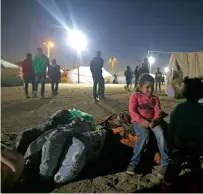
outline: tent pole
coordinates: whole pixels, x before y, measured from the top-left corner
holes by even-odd
[[[78,85],[80,82],[80,74],[79,67],[79,63],[78,65]]]

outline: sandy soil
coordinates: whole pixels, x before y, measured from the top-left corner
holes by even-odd
[[[77,84],[60,84],[60,93],[56,98],[51,98],[50,86],[46,84],[46,99],[41,100],[39,99],[24,99],[24,92],[22,87],[13,87],[1,88],[2,113],[1,116],[2,133],[15,133],[17,134],[26,128],[35,126],[46,120],[48,116],[52,115],[56,111],[62,109],[76,108],[93,115],[96,121],[99,122],[105,119],[105,117],[115,112],[119,112],[128,109],[128,101],[131,93],[124,91],[124,85],[106,85],[106,94],[107,100],[96,104],[92,102],[91,93],[92,92],[91,85]],[[82,180],[75,181],[64,186],[54,190],[54,192],[127,192],[132,192],[139,191],[144,188],[150,188],[156,185],[159,181],[155,175],[149,174],[143,177],[130,177],[124,172],[119,171],[113,174],[109,174],[104,176],[99,176]],[[159,95],[162,108],[165,112],[170,113],[171,109],[180,101],[171,99],[162,94],[163,95]]]

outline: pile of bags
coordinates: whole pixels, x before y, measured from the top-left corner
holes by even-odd
[[[75,109],[63,110],[57,112],[49,118],[47,122],[35,128],[28,129],[18,135],[15,146],[18,152],[24,155],[25,163],[25,171],[30,175],[27,177],[35,177],[39,175],[40,181],[53,181],[57,184],[62,184],[76,178],[86,164],[98,158],[103,147],[106,134],[105,130],[94,131],[95,129],[95,124],[92,116]]]

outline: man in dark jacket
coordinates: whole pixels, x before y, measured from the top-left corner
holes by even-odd
[[[56,60],[54,59],[53,58],[51,66],[49,68],[49,76],[51,80],[52,96],[56,96],[58,93],[58,87],[61,77],[60,66],[56,64]]]
[[[159,87],[159,92],[161,92],[161,87],[162,77],[162,73],[160,72],[160,68],[157,68],[157,71],[155,75],[155,92],[157,92],[157,87]]]
[[[143,74],[149,74],[149,63],[147,58],[145,58],[144,61],[144,63],[142,63],[142,66],[139,71],[141,77]]]
[[[90,69],[92,74],[93,80],[93,100],[94,102],[98,102],[100,97],[101,98],[104,99],[104,92],[105,86],[104,79],[102,74],[102,70],[104,63],[104,61],[101,56],[101,51],[99,51],[98,50],[96,58],[95,56],[90,63]],[[98,92],[97,91],[97,85],[99,85]]]
[[[27,56],[27,58],[23,61],[22,66],[22,70],[24,82],[24,89],[26,98],[30,98],[30,96],[28,94],[28,87],[30,82],[32,85],[32,92],[34,92],[34,67],[32,61],[32,54],[28,53]]]
[[[136,88],[138,84],[140,75],[139,68],[139,66],[136,66],[136,68],[134,72],[135,80],[135,84],[134,88]]]
[[[128,89],[129,92],[130,90],[129,86],[132,84],[133,74],[132,69],[131,71],[130,66],[127,66],[127,68],[124,74],[126,78],[126,86],[123,88]]]

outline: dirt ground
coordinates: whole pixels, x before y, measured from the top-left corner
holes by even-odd
[[[35,126],[43,122],[56,111],[62,109],[77,108],[84,112],[92,114],[97,122],[104,120],[110,114],[128,109],[128,102],[131,93],[124,90],[124,85],[106,85],[106,94],[107,100],[96,104],[91,101],[92,90],[91,85],[79,84],[60,84],[60,93],[56,98],[51,98],[50,85],[46,84],[46,99],[40,100],[39,98],[35,99],[25,99],[24,92],[22,87],[11,87],[1,88],[1,107],[2,105],[1,114],[1,133],[13,133],[17,134],[27,128]],[[118,172],[116,173],[83,180],[75,181],[64,186],[54,190],[54,192],[86,192],[90,193],[97,192],[131,192],[140,191],[144,188],[151,188],[160,182],[155,175],[149,174],[143,177],[130,177],[124,172]],[[160,94],[161,105],[163,110],[168,113],[169,113],[179,101],[169,98],[163,94]]]

